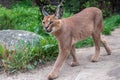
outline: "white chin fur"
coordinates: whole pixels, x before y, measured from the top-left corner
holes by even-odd
[[[46,32],[49,34],[50,34],[56,31],[55,27],[54,29],[53,27],[51,32]]]
[[[52,33],[56,31],[57,31],[55,27],[53,27],[51,32],[49,33]]]
[[[48,34],[52,33],[58,30],[54,27],[53,27],[51,32],[48,32]]]
[[[56,29],[54,26],[52,29],[53,32],[57,30]]]

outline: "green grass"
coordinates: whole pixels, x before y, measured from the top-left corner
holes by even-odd
[[[25,30],[34,32],[39,34],[42,33],[43,33],[43,32],[41,24],[41,16],[39,12],[39,9],[36,7],[15,7],[11,9],[7,9],[3,7],[0,7],[0,29],[14,29]]]
[[[85,47],[89,47],[94,45],[93,40],[91,38],[87,38],[83,40],[76,43],[75,46],[77,48]]]
[[[120,27],[120,15],[113,15],[109,17],[104,20],[104,29],[103,34],[108,35],[110,35],[113,30],[119,27]]]

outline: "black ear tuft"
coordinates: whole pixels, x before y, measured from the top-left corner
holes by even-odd
[[[43,6],[42,11],[42,12],[44,16],[48,16],[49,15],[45,10],[45,6]]]

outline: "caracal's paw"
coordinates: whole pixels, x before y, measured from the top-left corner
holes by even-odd
[[[71,67],[78,66],[80,64],[77,62],[71,62]]]
[[[98,61],[97,57],[93,56],[91,59],[91,62],[97,62]]]
[[[48,80],[52,80],[58,77],[58,76],[59,75],[50,73],[48,76]]]
[[[107,54],[110,55],[111,55],[112,52],[110,48],[108,51],[107,49]]]

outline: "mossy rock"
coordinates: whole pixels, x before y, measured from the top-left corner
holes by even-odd
[[[14,50],[15,48],[19,49],[23,49],[23,47],[27,46],[25,47],[30,46],[40,46],[40,36],[32,32],[25,31],[21,30],[1,30],[0,33],[0,43],[1,45],[5,45],[8,50]]]

